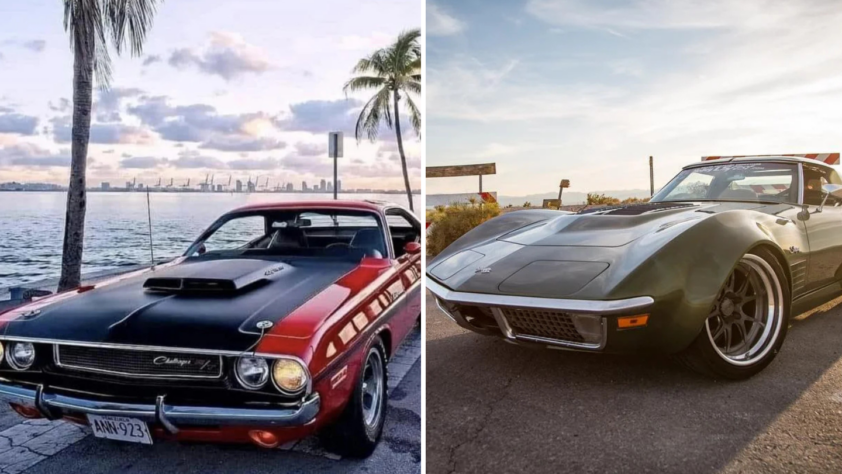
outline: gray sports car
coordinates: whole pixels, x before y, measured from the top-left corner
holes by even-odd
[[[842,294],[842,179],[827,163],[838,164],[839,154],[822,155],[713,157],[687,166],[647,203],[589,209],[574,213],[550,210],[527,210],[508,213],[486,222],[461,237],[430,262],[427,271],[427,288],[435,295],[439,308],[459,325],[474,332],[501,337],[512,343],[560,349],[615,352],[661,352],[675,354],[691,368],[710,375],[733,379],[748,378],[769,365],[784,342],[790,316],[814,308]]]

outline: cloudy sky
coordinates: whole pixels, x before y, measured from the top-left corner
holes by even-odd
[[[560,178],[570,178],[574,191],[648,189],[648,155],[656,156],[655,185],[660,187],[684,165],[705,155],[842,152],[842,6],[838,1],[706,0],[532,0],[528,1],[439,0],[427,6],[427,165],[497,162],[499,175],[485,179],[485,188],[510,196],[556,191]],[[476,178],[429,179],[427,192],[455,192],[476,189]]]
[[[326,157],[327,131],[345,131],[345,157],[339,162],[343,187],[403,188],[394,133],[383,131],[378,142],[355,142],[352,128],[366,95],[345,97],[341,89],[358,59],[391,42],[400,31],[421,26],[422,7],[418,0],[271,2],[260,0],[180,0],[161,3],[142,58],[115,57],[111,90],[95,93],[94,114],[89,152],[89,185],[98,186],[102,180],[121,185],[132,178],[147,184],[174,179],[176,186],[205,180],[206,173],[215,174],[217,183],[257,176],[269,177],[271,187],[280,182],[293,182],[297,190],[304,179],[311,185],[322,178],[332,179],[332,162]],[[24,2],[0,1],[0,181],[36,181],[66,184],[68,175],[72,82],[72,57],[62,22],[62,2],[57,0],[28,0]],[[420,187],[421,143],[413,133],[404,139],[414,188]]]

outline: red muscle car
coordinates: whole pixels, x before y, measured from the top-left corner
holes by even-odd
[[[66,419],[91,426],[96,437],[151,444],[157,438],[215,442],[250,442],[267,449],[318,432],[329,449],[347,456],[363,457],[373,452],[382,432],[387,404],[387,365],[390,357],[420,318],[420,221],[403,207],[379,202],[326,201],[252,205],[227,213],[217,220],[178,259],[104,282],[51,296],[0,314],[0,397],[26,418]]]

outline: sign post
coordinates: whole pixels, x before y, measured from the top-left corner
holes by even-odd
[[[338,158],[343,157],[343,132],[329,132],[329,158],[332,158],[334,162],[334,169],[333,188],[334,200],[338,200]]]
[[[654,194],[654,181],[653,160],[653,156],[650,156],[649,159],[650,182],[650,196],[651,198]]]
[[[561,199],[562,197],[562,193],[564,188],[568,188],[570,185],[570,183],[568,179],[562,179],[559,186],[558,203],[558,209],[560,210],[561,205],[562,201]]]

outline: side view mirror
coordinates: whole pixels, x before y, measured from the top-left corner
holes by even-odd
[[[822,191],[824,195],[822,202],[819,208],[816,212],[822,212],[824,206],[829,196],[833,195],[836,198],[842,200],[842,185],[836,184],[831,184],[829,183],[822,186]]]
[[[409,242],[405,244],[404,249],[407,254],[413,255],[421,253],[422,245],[416,242]]]
[[[204,243],[202,243],[197,250],[197,254],[200,255],[204,255],[207,251],[206,247],[205,247]]]

